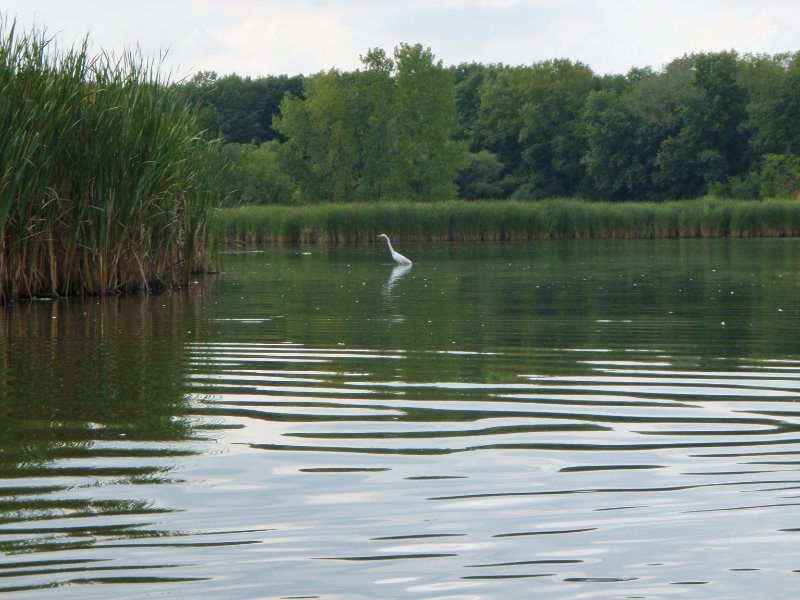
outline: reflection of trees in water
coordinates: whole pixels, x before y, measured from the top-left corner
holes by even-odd
[[[93,546],[97,538],[163,535],[141,523],[99,524],[97,517],[144,515],[165,511],[146,499],[93,499],[93,486],[169,483],[171,466],[163,466],[164,459],[193,453],[174,446],[191,438],[193,431],[186,415],[184,382],[188,361],[185,352],[186,339],[196,322],[191,310],[198,304],[189,291],[158,296],[23,302],[0,310],[0,482],[0,525],[3,529],[0,552],[25,552]]]

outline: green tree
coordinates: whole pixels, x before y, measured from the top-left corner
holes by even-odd
[[[476,153],[469,153],[465,166],[459,171],[458,180],[459,198],[472,200],[479,199],[499,199],[504,197],[506,193],[502,180],[503,165],[496,155],[487,150],[482,150]]]
[[[458,126],[455,138],[464,141],[471,152],[478,152],[486,147],[485,133],[482,126],[481,103],[481,98],[487,84],[495,77],[498,70],[503,67],[495,65],[485,65],[478,63],[464,63],[449,69],[453,74],[455,85],[456,102],[458,118]]]
[[[524,196],[539,197],[573,195],[580,190],[584,176],[581,158],[586,150],[578,119],[589,93],[595,85],[593,74],[587,66],[566,60],[556,60],[538,64],[533,70],[529,99],[521,109],[523,124],[519,139],[523,147],[522,165],[528,175],[521,191]]]
[[[756,157],[768,154],[800,154],[800,75],[800,53],[777,55],[773,57],[763,56],[748,57],[743,63],[742,71],[749,96],[747,129],[751,137],[751,148]]]
[[[338,202],[352,200],[356,186],[356,170],[357,151],[355,131],[350,113],[347,92],[347,77],[335,69],[306,78],[304,89],[305,100],[287,94],[281,106],[281,114],[275,119],[274,126],[286,139],[282,149],[283,164],[289,174],[296,182],[299,196],[307,201]]]
[[[281,106],[281,113],[274,121],[274,127],[285,139],[281,153],[284,167],[297,185],[297,196],[307,201],[349,201],[361,199],[426,199],[455,197],[455,173],[463,163],[465,152],[462,144],[452,140],[457,118],[451,75],[433,57],[430,49],[402,44],[395,51],[394,61],[381,50],[372,49],[361,59],[366,69],[349,74],[333,70],[306,78],[302,99],[288,94]]]
[[[587,148],[582,160],[586,168],[590,195],[615,200],[658,199],[665,197],[658,181],[660,174],[657,158],[663,143],[679,132],[682,123],[680,111],[691,81],[691,66],[681,60],[672,63],[659,74],[648,68],[633,69],[625,76],[605,77],[601,83],[602,89],[588,95],[582,119]]]
[[[257,146],[253,144],[225,144],[222,151],[229,166],[224,173],[224,191],[230,205],[247,204],[285,204],[291,202],[294,194],[294,185],[284,170],[279,160],[280,144],[276,139]]]
[[[361,59],[364,69],[354,74],[353,85],[354,89],[351,99],[351,108],[355,113],[353,121],[356,133],[358,158],[356,167],[358,180],[356,194],[356,200],[377,200],[383,198],[386,194],[387,170],[386,166],[393,149],[392,117],[395,100],[393,73],[394,61],[386,55],[384,50],[376,48],[369,50]]]
[[[196,74],[188,81],[177,85],[179,92],[185,101],[196,108],[201,125],[211,138],[219,138],[223,136],[223,117],[217,108],[212,104],[210,99],[213,94],[214,84],[218,75],[212,71],[203,71]]]
[[[737,55],[731,52],[695,55],[693,67],[692,92],[687,95],[682,110],[683,125],[678,135],[664,141],[659,157],[663,182],[674,197],[692,197],[704,193],[710,183],[720,182],[746,171],[748,166],[747,139],[744,129],[746,117],[747,93],[738,81]]]
[[[528,100],[528,89],[529,69],[523,67],[499,69],[495,75],[483,83],[481,96],[480,119],[474,128],[482,140],[481,149],[491,150],[505,166],[505,171],[513,185],[517,185],[516,179],[522,177],[521,172],[522,149],[519,138],[523,127],[521,109]]]
[[[580,190],[585,175],[581,159],[585,152],[585,140],[579,119],[589,92],[596,87],[597,83],[590,69],[584,65],[566,60],[554,60],[538,63],[530,67],[503,68],[485,84],[481,100],[481,112],[484,122],[481,130],[485,132],[486,148],[498,155],[517,187],[514,196],[521,198],[573,195]]]
[[[781,98],[790,57],[786,55],[771,56],[763,55],[749,55],[740,62],[740,76],[748,97],[746,129],[749,135],[751,152],[756,156],[772,153],[779,153],[787,151],[785,135],[786,130],[782,123],[784,116]]]
[[[182,86],[186,99],[199,108],[204,124],[222,136],[227,143],[261,143],[276,138],[277,133],[272,127],[273,116],[279,112],[280,104],[286,94],[297,96],[302,93],[302,76],[289,77],[285,75],[253,79],[248,77],[243,78],[235,74],[219,77],[215,72],[207,71],[198,73]]]
[[[771,198],[797,198],[800,193],[800,155],[790,154],[768,154],[763,157],[761,167],[757,175],[758,191],[762,197]]]
[[[641,154],[641,135],[642,124],[630,101],[631,91],[603,90],[591,93],[587,99],[583,117],[584,131],[587,147],[582,162],[585,167],[593,194],[613,200],[629,199],[646,192],[651,182],[646,163],[648,157]]]
[[[395,101],[391,125],[394,145],[390,159],[387,195],[394,199],[426,200],[452,198],[456,193],[455,179],[457,170],[464,162],[466,155],[463,145],[453,139],[457,121],[454,84],[451,74],[443,68],[441,60],[436,61],[431,50],[420,45],[400,44],[395,50]]]

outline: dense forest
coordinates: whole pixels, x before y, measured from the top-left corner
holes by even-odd
[[[334,69],[307,76],[275,76],[253,79],[205,72],[180,85],[182,93],[196,106],[209,133],[223,138],[227,166],[224,179],[231,203],[274,204],[396,200],[585,198],[615,201],[685,199],[709,195],[734,198],[796,197],[800,188],[800,53],[743,56],[733,51],[697,54],[677,58],[659,70],[638,67],[623,75],[597,75],[586,65],[562,58],[524,66],[470,63],[447,67],[422,45],[399,44],[391,55],[374,48],[361,57],[362,67],[349,73]]]

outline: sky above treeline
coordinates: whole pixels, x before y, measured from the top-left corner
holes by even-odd
[[[633,67],[660,67],[685,54],[710,51],[735,50],[741,54],[794,52],[800,50],[800,2],[793,0],[463,0],[142,0],[118,2],[106,0],[2,0],[0,12],[24,28],[44,28],[63,45],[73,45],[88,35],[93,47],[115,52],[139,46],[146,58],[156,59],[166,53],[161,66],[175,80],[203,71],[250,76],[309,74],[332,68],[349,71],[360,67],[359,56],[375,46],[390,51],[401,42],[426,45],[446,66],[469,62],[522,65],[560,57],[582,62],[599,74],[625,74]]]

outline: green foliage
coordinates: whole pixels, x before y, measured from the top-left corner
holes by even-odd
[[[763,157],[763,163],[758,173],[757,179],[759,192],[762,197],[771,198],[797,199],[800,194],[800,156],[795,154],[768,154]]]
[[[593,74],[589,68],[579,63],[574,64],[564,59],[540,64],[534,69],[528,100],[521,108],[523,127],[520,133],[520,141],[523,146],[523,167],[529,175],[524,187],[528,196],[537,198],[567,195],[573,195],[580,190],[584,174],[580,159],[584,152],[584,141],[579,131],[577,118],[582,110],[587,96],[594,86]]]
[[[452,138],[457,122],[454,84],[450,73],[443,68],[441,61],[436,62],[430,49],[425,49],[420,45],[402,44],[395,49],[395,99],[391,126],[393,145],[389,159],[389,174],[387,184],[387,198],[394,199],[426,200],[452,198],[456,193],[455,178],[457,170],[465,159],[465,149]]]
[[[580,190],[584,175],[580,157],[584,154],[584,141],[577,118],[583,109],[586,97],[596,84],[590,69],[584,65],[566,60],[540,62],[534,66],[503,69],[487,85],[482,95],[481,108],[487,123],[486,132],[487,148],[497,154],[519,184],[514,196],[520,198],[540,198],[574,194]]]
[[[231,243],[315,242],[338,243],[373,243],[378,233],[383,232],[398,240],[445,241],[487,241],[588,238],[639,238],[793,236],[800,234],[800,203],[789,201],[738,201],[707,199],[655,203],[649,202],[607,203],[564,199],[535,202],[451,201],[435,203],[390,202],[331,204],[293,207],[242,207],[220,211],[215,217],[213,225],[217,236]]]
[[[42,294],[100,293],[188,282],[191,271],[205,266],[209,248],[206,226],[209,209],[217,204],[218,144],[202,138],[198,115],[183,102],[175,88],[163,85],[155,68],[130,51],[118,59],[106,54],[90,57],[87,44],[60,53],[42,32],[18,32],[14,23],[0,22],[0,172],[0,300]]]
[[[251,144],[225,144],[222,149],[225,161],[229,166],[224,172],[224,178],[222,184],[227,205],[250,204],[286,204],[292,201],[295,189],[290,179],[281,166],[279,157],[280,145],[276,139],[258,146]]]
[[[618,201],[701,197],[706,193],[740,198],[789,193],[791,174],[777,175],[775,169],[788,169],[766,155],[800,155],[800,54],[741,56],[731,51],[680,56],[658,71],[648,67],[631,70],[627,75],[595,75],[587,66],[562,59],[521,66],[466,64],[446,68],[422,45],[399,44],[392,56],[380,49],[371,49],[362,57],[363,69],[352,72],[331,71],[302,78],[240,79],[237,75],[221,78],[212,73],[200,74],[185,86],[208,130],[220,127],[226,138],[246,142],[276,139],[281,143],[279,168],[293,182],[295,202],[389,201],[403,199],[483,198],[533,200],[556,197],[580,197]],[[274,115],[273,127],[264,124]]]
[[[464,63],[449,69],[452,73],[455,84],[456,105],[458,118],[456,138],[466,142],[470,151],[476,153],[485,149],[483,122],[481,111],[481,96],[490,79],[495,76],[501,67],[492,65],[488,66],[477,63]]]
[[[392,76],[394,61],[387,56],[384,50],[375,48],[369,51],[362,59],[364,70],[356,73],[353,81],[354,91],[351,97],[351,105],[356,114],[353,120],[356,130],[356,144],[358,155],[356,167],[357,188],[354,200],[367,201],[386,197],[387,175],[387,158],[391,155],[393,142],[392,129],[392,115],[394,108],[394,99],[395,84]]]
[[[742,77],[749,92],[750,100],[747,108],[748,118],[746,129],[750,136],[751,149],[756,156],[762,156],[770,154],[800,154],[800,71],[800,54],[789,55],[763,56],[748,57],[742,64]]]
[[[709,183],[718,182],[747,170],[747,140],[743,132],[746,116],[747,94],[738,81],[737,56],[732,52],[699,55],[694,59],[692,93],[687,96],[681,108],[683,126],[676,136],[665,141],[659,155],[662,179],[673,197],[689,197],[704,193]]]
[[[243,144],[249,143],[261,144],[277,137],[277,133],[272,127],[272,119],[279,111],[280,104],[286,94],[297,96],[301,94],[303,78],[299,76],[290,77],[283,75],[253,79],[249,77],[243,78],[235,74],[219,77],[216,73],[207,71],[198,73],[182,87],[182,92],[188,101],[199,108],[203,126],[216,133],[221,132],[226,142]]]
[[[281,106],[282,112],[275,120],[275,128],[287,139],[283,149],[284,163],[289,174],[296,182],[300,197],[325,202],[338,202],[352,199],[356,188],[355,164],[357,157],[355,130],[348,100],[349,92],[348,77],[335,70],[319,73],[306,79],[304,86],[304,100],[288,95]]]
[[[281,106],[281,114],[275,118],[274,126],[286,140],[282,149],[283,167],[296,183],[299,197],[308,202],[339,202],[356,200],[405,198],[432,199],[453,197],[457,191],[453,180],[465,157],[462,144],[451,139],[456,125],[455,97],[451,76],[433,56],[429,49],[402,44],[396,49],[393,61],[380,50],[371,50],[363,59],[366,70],[343,74],[335,70],[314,75],[305,80],[302,99],[288,95]]]
[[[496,155],[486,150],[482,150],[476,153],[470,153],[465,166],[460,170],[458,175],[459,197],[463,199],[473,200],[478,199],[498,199],[504,197],[505,193],[502,183],[501,177],[503,169],[503,165]]]
[[[619,199],[629,199],[637,196],[650,186],[652,174],[646,162],[647,158],[640,147],[643,140],[640,134],[643,124],[630,99],[631,93],[628,89],[625,97],[621,97],[620,91],[603,90],[590,93],[582,116],[587,147],[582,161],[594,193],[600,197]]]

